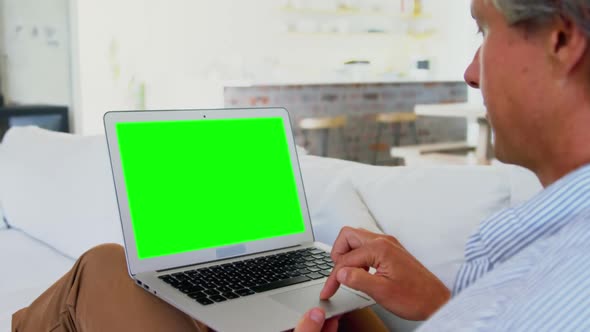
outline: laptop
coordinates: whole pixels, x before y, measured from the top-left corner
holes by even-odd
[[[330,246],[315,242],[289,116],[283,108],[249,108],[243,109],[146,111],[118,111],[106,113],[104,117],[105,128],[124,239],[128,270],[137,285],[212,328],[221,331],[281,331],[294,328],[304,312],[315,306],[322,306],[329,317],[375,304],[366,294],[343,287],[328,301],[319,301],[319,294],[334,265],[330,258]]]

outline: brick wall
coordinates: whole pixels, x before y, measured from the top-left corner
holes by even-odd
[[[322,132],[310,132],[306,142],[297,124],[300,119],[308,117],[321,117],[345,115],[349,118],[342,134],[335,130],[331,130],[328,136],[328,156],[366,162],[374,162],[376,147],[381,147],[382,151],[378,152],[377,160],[385,160],[390,156],[385,146],[392,145],[392,128],[386,128],[382,133],[380,142],[376,145],[377,124],[373,118],[374,114],[384,112],[411,112],[415,104],[467,102],[467,85],[463,82],[438,82],[434,83],[395,83],[300,85],[278,85],[243,87],[225,87],[224,92],[224,107],[284,107],[289,111],[293,125],[296,142],[305,147],[313,154],[320,154],[322,150],[321,142]],[[466,140],[466,120],[460,119],[422,117],[417,120],[417,130],[420,143],[461,140]],[[413,144],[413,137],[408,127],[404,124],[401,129],[401,145]]]

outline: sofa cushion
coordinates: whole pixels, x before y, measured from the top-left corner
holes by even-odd
[[[319,241],[332,244],[342,226],[360,227],[396,236],[408,249],[449,287],[453,284],[456,272],[464,260],[464,246],[469,236],[484,219],[500,209],[519,204],[542,189],[539,182],[531,172],[520,167],[502,164],[491,166],[384,167],[380,167],[334,159],[307,156],[300,159],[315,234]]]
[[[358,168],[360,164],[348,161],[312,156],[301,156],[300,161],[301,169],[304,185],[315,237],[320,242],[332,244],[343,226],[362,227],[369,230],[380,232],[370,212],[352,183],[350,176],[350,171]]]
[[[0,152],[0,198],[6,219],[10,225],[50,245],[70,257],[76,257],[94,245],[106,242],[123,242],[104,135],[86,137],[48,131],[33,127],[13,127],[5,134]]]
[[[460,265],[464,260],[464,247],[468,238],[475,230],[481,221],[493,213],[510,205],[510,186],[503,178],[503,171],[497,168],[480,166],[451,167],[407,168],[395,173],[385,169],[377,169],[372,172],[370,177],[358,178],[355,183],[361,196],[366,203],[377,224],[383,232],[394,236],[420,261],[449,287],[454,283],[454,278]]]

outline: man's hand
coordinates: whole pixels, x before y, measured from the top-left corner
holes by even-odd
[[[332,318],[325,322],[325,313],[323,309],[319,308],[313,308],[304,314],[294,331],[295,332],[336,332],[338,329],[338,318]]]
[[[394,237],[370,232],[362,229],[355,229],[344,226],[335,242],[332,251],[332,256],[335,266],[320,295],[320,299],[327,299],[334,295],[341,283],[342,284],[365,293],[388,310],[405,319],[414,320],[425,320],[447,302],[450,297],[450,292],[439,279],[428,270],[399,243]],[[376,269],[375,275],[368,272],[370,266]]]

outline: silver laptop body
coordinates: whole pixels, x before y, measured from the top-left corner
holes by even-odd
[[[304,312],[315,306],[322,306],[329,317],[375,304],[366,294],[342,287],[330,301],[319,301],[319,293],[333,265],[329,258],[330,246],[315,242],[288,112],[281,108],[139,111],[107,112],[103,118],[123,232],[129,274],[139,286],[212,328],[221,331],[281,331],[294,328]]]

